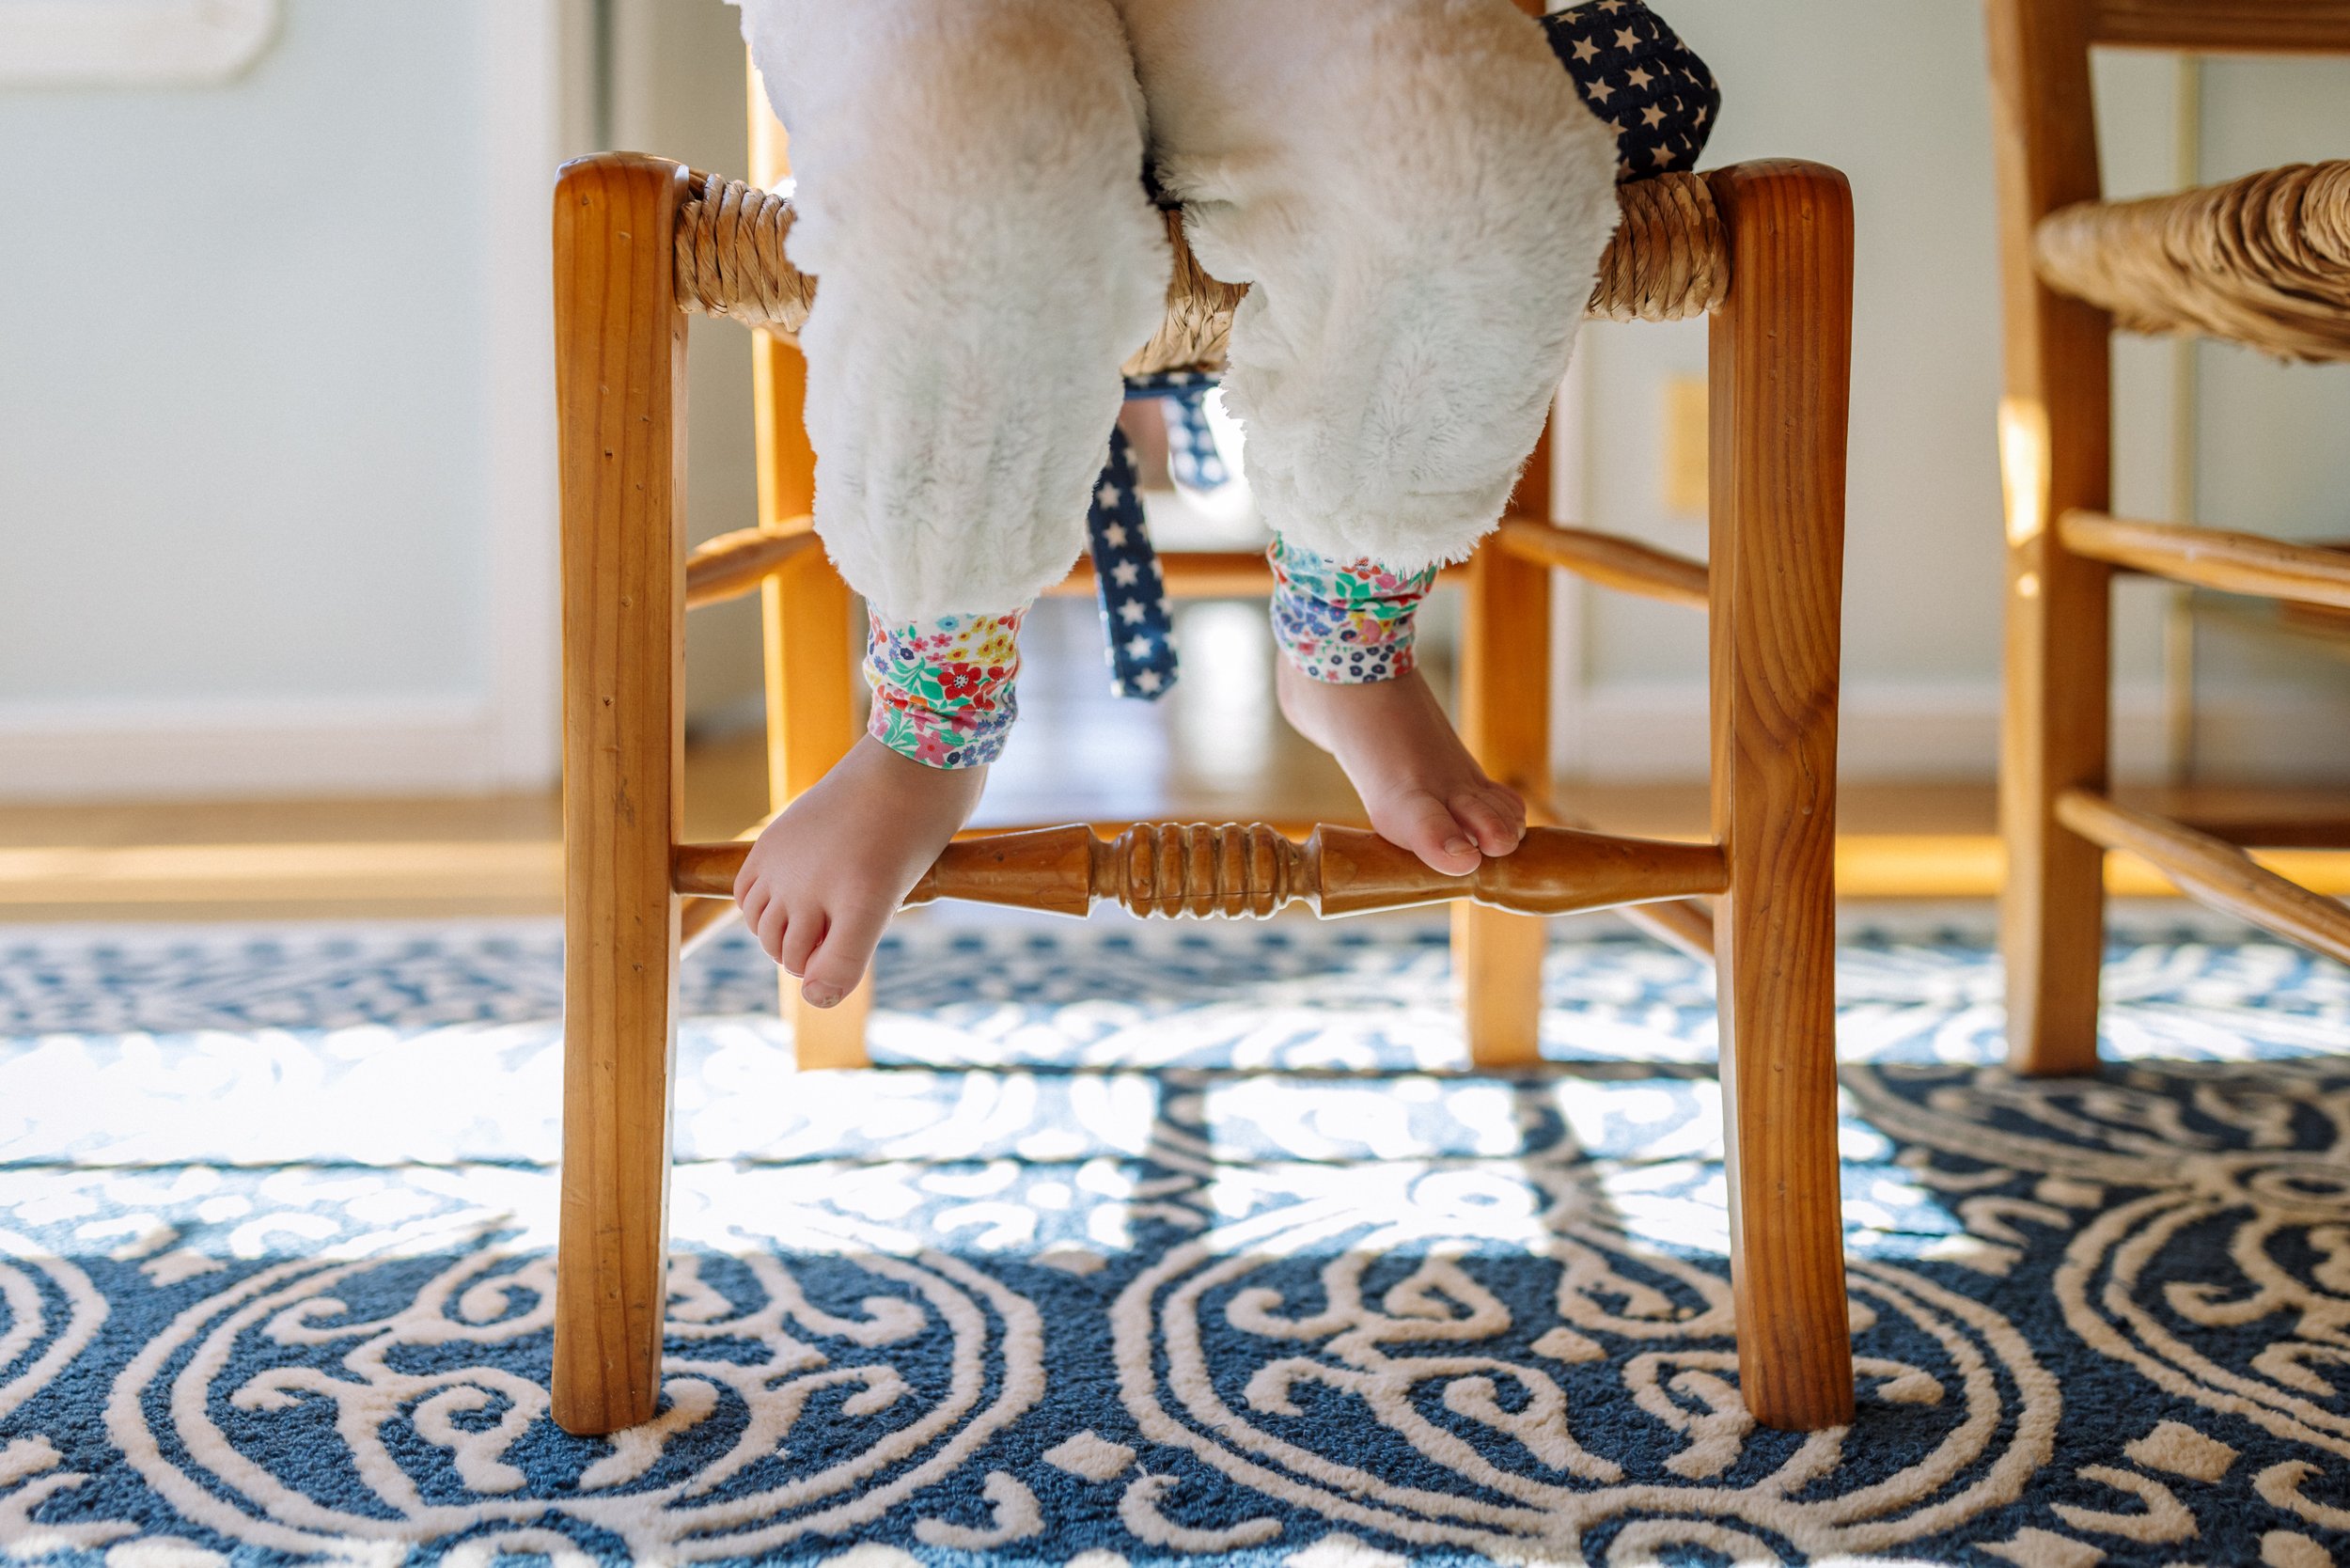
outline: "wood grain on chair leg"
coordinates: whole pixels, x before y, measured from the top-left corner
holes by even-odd
[[[1728,860],[1731,890],[1716,903],[1720,1027],[1737,1329],[1743,1398],[1759,1421],[1806,1431],[1850,1420],[1854,1399],[1839,1189],[1834,1003],[1833,886],[1837,698],[1853,247],[1850,194],[1842,176],[1815,165],[1755,163],[1712,176],[1735,267],[1729,297],[1711,322],[1711,677],[1714,827]]]
[[[1998,160],[2005,362],[2000,436],[2009,545],[2000,812],[2009,865],[2001,909],[2011,1065],[2023,1074],[2076,1074],[2094,1070],[2104,915],[2103,852],[2057,820],[2056,802],[2070,789],[2103,792],[2107,781],[2109,568],[2064,549],[2056,525],[2068,509],[2107,510],[2110,486],[2108,322],[2102,311],[2047,290],[2033,268],[2031,232],[2042,214],[2100,194],[2088,58],[2088,8],[2075,0],[1995,0],[1988,9],[1995,80],[1995,149]]]
[[[1473,557],[1465,588],[1457,711],[1463,740],[1490,776],[1538,801],[1549,796],[1549,699],[1551,569],[1501,551],[1489,539]],[[1462,903],[1453,906],[1451,942],[1470,1057],[1480,1067],[1538,1061],[1542,964],[1548,931],[1543,919]],[[1546,426],[1511,499],[1510,516],[1550,517],[1550,431]]]
[[[668,862],[682,827],[682,534],[677,525],[682,505],[685,320],[673,304],[670,237],[684,171],[665,161],[619,154],[566,165],[555,196],[554,253],[562,530],[566,900],[564,1126],[553,1386],[555,1419],[572,1433],[603,1434],[650,1419],[656,1406],[664,1308],[668,1107],[679,929]]]

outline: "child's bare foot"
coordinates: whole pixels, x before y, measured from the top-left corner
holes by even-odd
[[[1300,673],[1285,659],[1277,659],[1277,691],[1282,713],[1298,732],[1334,756],[1360,795],[1374,830],[1442,873],[1459,875],[1475,870],[1482,855],[1507,855],[1524,837],[1526,809],[1516,792],[1489,779],[1460,741],[1430,688],[1416,670],[1396,679],[1359,684],[1319,682]]]
[[[906,759],[869,736],[761,833],[746,857],[733,891],[746,922],[771,959],[802,982],[802,997],[818,1008],[837,1005],[862,978],[884,931],[910,889],[966,821],[979,798],[985,768],[938,769]]]

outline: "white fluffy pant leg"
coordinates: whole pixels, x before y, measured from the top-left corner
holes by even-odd
[[[1188,237],[1211,274],[1253,285],[1234,321],[1225,396],[1245,427],[1246,473],[1267,520],[1289,541],[1340,560],[1369,557],[1402,573],[1465,556],[1495,523],[1540,430],[1617,214],[1614,133],[1588,110],[1535,24],[1506,0],[1119,0],[1150,109],[1153,158],[1163,186],[1184,202]]]
[[[1067,572],[1082,549],[1085,510],[1122,396],[1119,367],[1160,321],[1169,263],[1163,225],[1143,193],[1144,116],[1129,50],[1107,0],[743,0],[744,33],[791,140],[797,214],[788,245],[792,261],[820,277],[818,296],[802,341],[809,366],[808,428],[817,456],[816,526],[844,575],[891,625],[1021,606]]]

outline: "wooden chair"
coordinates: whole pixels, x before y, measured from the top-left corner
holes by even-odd
[[[1745,1399],[1762,1421],[1808,1430],[1849,1420],[1854,1396],[1839,1208],[1832,990],[1832,841],[1852,246],[1850,193],[1835,170],[1796,163],[1755,163],[1625,186],[1627,216],[1593,298],[1593,312],[1623,318],[1711,317],[1712,565],[1550,522],[1545,464],[1538,455],[1502,528],[1467,568],[1463,729],[1484,765],[1545,810],[1548,600],[1552,567],[1711,611],[1714,839],[1667,844],[1547,826],[1469,878],[1443,878],[1364,830],[1324,825],[1298,842],[1269,826],[1140,824],[1106,842],[1087,826],[976,837],[950,846],[912,901],[950,896],[1078,913],[1103,898],[1149,915],[1258,915],[1300,901],[1327,915],[1453,900],[1472,1056],[1487,1065],[1535,1061],[1544,914],[1649,902],[1683,938],[1717,949],[1738,1330]],[[788,202],[640,154],[614,154],[566,165],[555,194],[556,352],[562,478],[567,886],[566,1101],[555,1371],[556,1419],[574,1433],[609,1433],[655,1411],[663,1312],[669,1076],[681,944],[722,915],[744,843],[681,844],[681,630],[687,608],[756,588],[764,597],[774,805],[809,786],[854,740],[851,599],[807,532],[814,466],[801,427],[802,365],[791,340],[815,286],[782,259]],[[687,312],[725,314],[756,325],[761,485],[759,525],[685,554],[679,540]],[[1131,368],[1180,366],[1218,346],[1240,291],[1209,280],[1181,257],[1166,329]],[[803,1067],[862,1064],[863,993],[831,1012],[791,1008]],[[1265,591],[1260,558],[1167,556],[1170,590]],[[759,174],[780,176],[780,148],[767,143]]]
[[[2124,849],[2151,862],[2186,894],[2350,963],[2350,911],[2256,864],[2218,823],[2206,830],[2116,804],[2107,794],[2109,584],[2116,570],[2150,572],[2201,587],[2350,608],[2350,552],[2110,516],[2109,335],[2116,327],[2218,335],[2295,358],[2350,359],[2350,163],[2275,170],[2202,190],[2134,202],[2102,202],[2088,52],[2097,44],[2202,51],[2350,52],[2350,0],[1989,0],[2006,332],[2006,386],[1999,417],[2009,548],[2001,820],[2010,865],[2002,917],[2012,1066],[2029,1074],[2080,1074],[2096,1068],[2105,852]]]

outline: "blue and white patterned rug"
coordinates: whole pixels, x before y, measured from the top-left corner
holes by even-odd
[[[1568,939],[1552,952],[1544,1071],[1502,1075],[1464,1070],[1439,934],[1425,929],[909,928],[887,953],[874,1072],[795,1076],[763,964],[739,940],[694,961],[679,1058],[674,1281],[663,1417],[615,1441],[569,1438],[546,1416],[560,953],[549,926],[0,934],[0,1559],[130,1568],[291,1562],[698,1561],[1380,1568],[1481,1562],[2228,1563],[2308,1568],[2350,1557],[2350,973],[2268,944],[2141,939],[2112,953],[2107,1074],[2088,1083],[2021,1083],[1999,1072],[1996,963],[1966,941],[1858,941],[1841,955],[1847,1201],[1862,1400],[1852,1428],[1802,1438],[1753,1427],[1740,1405],[1731,1348],[1710,980],[1699,965],[1638,940]]]

